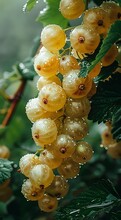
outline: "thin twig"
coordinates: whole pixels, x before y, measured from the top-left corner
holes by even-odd
[[[14,112],[16,108],[18,103],[20,100],[26,84],[26,80],[22,80],[20,85],[14,96],[11,100],[11,104],[10,107],[9,107],[4,119],[3,120],[1,126],[3,127],[7,126],[10,120],[11,119]]]

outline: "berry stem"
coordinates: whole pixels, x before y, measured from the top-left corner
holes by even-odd
[[[6,115],[5,116],[5,117],[2,122],[2,126],[4,127],[8,125],[10,120],[11,119],[16,108],[18,103],[19,102],[23,92],[26,84],[26,80],[22,80],[20,85],[18,89],[14,95],[14,96],[11,100],[11,104],[7,111]]]
[[[76,26],[73,26],[69,27],[63,30],[66,32],[66,31],[74,29]]]
[[[61,57],[68,52],[68,54],[71,50],[71,47],[69,47],[65,49],[61,52],[63,53],[60,53],[60,57]]]

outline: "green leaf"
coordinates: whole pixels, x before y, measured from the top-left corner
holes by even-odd
[[[12,166],[13,162],[6,159],[1,159],[0,157],[0,185],[2,183],[7,179],[11,177],[11,172],[13,171],[13,167]]]
[[[121,38],[121,21],[116,21],[111,27],[106,38],[104,39],[98,54],[97,55],[94,61],[92,62],[90,67],[89,70],[90,71],[94,68],[96,64],[100,61],[110,48],[112,45],[113,44],[119,39]]]
[[[80,197],[71,201],[68,205],[61,208],[60,209],[57,213],[57,220],[63,220],[61,219],[72,220],[72,219],[79,220],[86,220],[91,219],[89,220],[96,219],[97,215],[98,216],[98,220],[100,215],[105,214],[105,212],[109,213],[110,211],[118,200],[119,200],[119,197],[115,189],[110,181],[106,180],[101,180],[93,185],[86,191],[81,193]]]
[[[88,75],[88,71],[90,64],[87,60],[82,60],[81,65],[81,71],[80,69],[79,77],[86,77]]]
[[[48,25],[49,24],[55,24],[59,25],[64,28],[66,28],[68,24],[68,20],[64,18],[59,10],[59,6],[60,0],[45,0],[46,6],[41,12],[40,10],[40,13],[37,19],[37,21],[42,22],[44,26]]]
[[[27,11],[31,11],[36,4],[37,2],[37,0],[28,0],[24,7],[24,10]]]
[[[33,61],[31,57],[29,58],[23,62],[18,64],[17,66],[16,66],[19,72],[23,79],[24,78],[26,80],[33,80],[33,79],[35,75],[35,73],[33,65]]]
[[[117,73],[113,74],[111,79],[104,82],[99,82],[96,94],[92,97],[91,110],[89,114],[89,119],[94,121],[95,123],[96,121],[99,123],[104,122],[107,120],[112,120],[112,118],[116,111],[120,108],[121,104],[121,74],[119,74]]]
[[[117,140],[117,141],[121,141],[121,105],[120,107],[114,115],[113,114],[112,121],[112,125],[113,129],[112,130],[113,138]]]
[[[100,72],[98,76],[96,77],[94,81],[97,82],[99,82],[101,80],[105,80],[106,79],[113,74],[113,72],[117,69],[118,65],[118,62],[116,61],[114,61],[112,65],[111,63],[111,65],[106,67],[102,67]]]

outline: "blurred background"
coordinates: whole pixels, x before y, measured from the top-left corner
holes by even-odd
[[[0,0],[0,72],[5,71],[10,71],[12,65],[16,63],[16,61],[22,61],[29,55],[33,42],[34,38],[38,35],[40,35],[40,33],[42,26],[41,24],[35,21],[37,16],[38,16],[40,9],[43,9],[44,5],[45,5],[43,1],[39,1],[31,12],[25,12],[23,11],[26,1],[24,0],[12,0],[8,1],[4,0]]]

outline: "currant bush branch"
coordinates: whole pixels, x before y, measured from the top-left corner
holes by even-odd
[[[11,103],[9,108],[8,109],[6,114],[2,122],[1,127],[4,127],[8,125],[10,121],[17,106],[21,98],[26,84],[26,80],[24,78],[23,80],[22,78],[21,83],[19,87],[13,97],[8,99]]]

